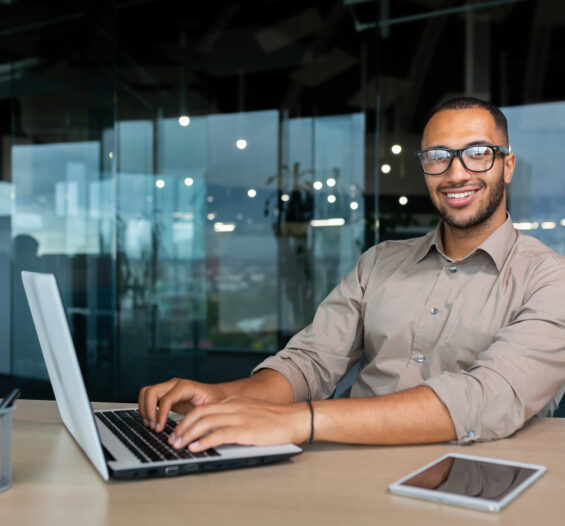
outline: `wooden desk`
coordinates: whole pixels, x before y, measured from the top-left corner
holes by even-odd
[[[305,447],[305,452],[291,460],[255,468],[152,480],[104,482],[62,425],[54,402],[19,400],[13,416],[13,487],[0,495],[0,524],[10,526],[37,525],[75,526],[104,525],[167,526],[175,524],[198,525],[288,525],[293,526],[334,525],[435,525],[500,524],[533,526],[565,524],[565,419],[536,419],[510,439],[466,446],[447,445],[388,447],[345,446],[320,443]],[[546,465],[549,472],[499,514],[491,514],[387,494],[387,484],[449,451],[504,458]],[[111,407],[108,403],[96,407]]]

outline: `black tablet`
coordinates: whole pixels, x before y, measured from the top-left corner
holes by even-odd
[[[544,466],[497,459],[450,453],[400,479],[389,486],[389,491],[393,493],[492,512],[499,511],[547,471]]]

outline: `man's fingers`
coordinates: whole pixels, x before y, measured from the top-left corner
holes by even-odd
[[[225,428],[220,428],[195,441],[191,442],[188,447],[190,451],[196,453],[208,450],[208,449],[215,448],[223,444],[230,443],[235,443],[249,445],[242,441],[240,436],[241,434],[236,428],[230,427],[223,427]]]
[[[176,449],[184,447],[207,434],[221,427],[237,425],[242,418],[238,415],[233,413],[219,412],[215,411],[210,405],[205,407],[196,408],[176,426],[172,436],[168,440]]]
[[[181,401],[186,400],[186,393],[183,392],[183,388],[180,384],[176,384],[172,389],[167,392],[164,396],[159,399],[159,409],[156,422],[155,431],[160,432],[164,429],[168,415],[171,410],[172,406]]]
[[[177,405],[184,406],[188,404],[192,405],[192,402],[196,393],[195,385],[190,382],[185,382],[179,380],[158,400],[159,410],[157,417],[155,429],[157,432],[161,432],[164,428],[167,420],[167,417],[172,408]]]
[[[204,405],[200,405],[193,407],[177,425],[174,432],[179,436],[182,435],[199,421],[204,418],[213,415],[243,415],[242,406],[236,402],[230,402],[224,399],[216,403],[212,403]]]
[[[166,382],[147,387],[143,387],[140,391],[138,402],[141,417],[149,424],[153,423],[153,428],[156,424],[157,420],[157,406],[160,400],[178,383],[178,379],[172,379]]]
[[[139,392],[138,397],[138,405],[139,413],[141,418],[146,418],[145,401],[145,391],[149,388],[147,387],[142,387]]]

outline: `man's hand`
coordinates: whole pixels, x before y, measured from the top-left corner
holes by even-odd
[[[139,412],[145,424],[158,432],[163,431],[170,410],[180,413],[185,414],[195,407],[219,401],[225,398],[225,394],[220,386],[205,384],[183,379],[174,378],[166,382],[141,388],[138,399]]]
[[[266,445],[304,442],[310,435],[310,412],[307,403],[293,403],[293,393],[290,384],[279,372],[264,369],[248,379],[213,385],[177,379],[141,389],[139,397],[140,416],[157,432],[162,432],[170,409],[187,415],[176,427],[170,441],[175,448],[188,446],[193,451],[198,452],[221,444],[234,443],[245,445]],[[386,395],[363,398],[315,401],[314,406],[314,433],[316,440],[347,443],[368,444],[408,444],[442,442],[457,439],[455,428],[447,408],[432,390],[425,386],[418,386],[406,390]]]
[[[306,403],[288,404],[273,403],[237,396],[230,396],[217,403],[210,403],[193,408],[176,427],[168,440],[176,449],[188,446],[191,451],[198,452],[224,444],[257,445],[271,445],[287,443],[301,443],[310,436],[310,412]]]
[[[276,403],[290,403],[294,401],[294,396],[291,386],[284,376],[277,372],[269,369],[263,369],[249,378],[214,385],[176,378],[156,385],[143,387],[139,393],[138,401],[140,416],[144,419],[144,423],[159,433],[164,429],[168,413],[172,410],[185,415],[194,408],[221,401],[229,396],[234,395]]]

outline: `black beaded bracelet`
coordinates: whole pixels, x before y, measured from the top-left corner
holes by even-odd
[[[309,444],[312,444],[314,439],[314,412],[312,403],[310,399],[307,399],[306,401],[309,407],[310,411],[311,419],[311,423],[310,427],[311,429],[309,441]]]

